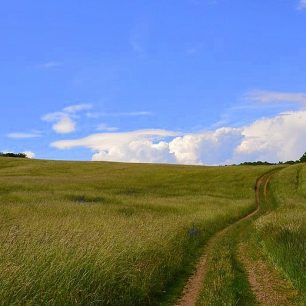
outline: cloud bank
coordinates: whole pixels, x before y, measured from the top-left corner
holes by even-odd
[[[71,140],[64,140],[53,142],[50,146],[60,149],[69,149],[79,147],[84,147],[93,151],[92,160],[134,162],[196,164],[225,164],[238,163],[243,161],[262,160],[273,162],[298,159],[306,148],[306,110],[299,110],[280,114],[274,117],[261,119],[240,128],[226,127],[204,132],[185,134],[164,130],[141,130],[119,133],[103,133],[93,134],[83,138]]]
[[[72,140],[63,140],[52,143],[52,147],[59,149],[67,149],[79,147],[83,147],[91,149],[94,153],[91,160],[119,161],[124,162],[134,162],[171,163],[175,162],[175,155],[169,151],[169,143],[164,140],[170,137],[175,137],[180,134],[172,131],[152,129],[153,130],[139,130],[130,132],[118,133],[104,133],[94,134],[84,138]]]

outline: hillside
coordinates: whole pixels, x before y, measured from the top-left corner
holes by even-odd
[[[215,233],[254,211],[256,206],[254,189],[257,178],[275,168],[271,166],[256,166],[212,167],[110,163],[46,161],[0,158],[0,299],[3,304],[56,305],[132,305],[171,304],[179,297],[184,286],[207,242]],[[272,188],[277,208],[273,214],[282,214],[289,232],[288,237],[298,243],[294,247],[298,253],[291,253],[290,257],[299,256],[304,261],[299,244],[304,230],[302,223],[295,229],[286,222],[287,211],[289,220],[294,220],[297,213],[300,223],[305,210],[305,166],[299,165],[286,168],[273,175]],[[282,269],[301,293],[305,288],[305,281],[297,270],[295,258],[286,271],[286,255],[283,251],[282,240],[278,234],[267,236],[266,232],[274,232],[275,216],[269,213],[255,221],[256,235],[265,245],[264,249],[270,261]],[[242,230],[254,225],[252,219],[240,228],[228,231],[223,241],[232,241],[233,235],[240,238],[230,245],[239,246],[243,241],[246,248],[256,238],[241,235]],[[242,297],[247,301],[253,301],[252,287],[245,283],[246,294],[233,293],[233,300]],[[295,208],[287,207],[292,201],[289,188],[297,188],[299,193],[292,192],[292,197],[300,197]],[[203,282],[202,297],[209,286],[209,282]],[[242,279],[247,279],[247,271],[244,271]],[[283,181],[288,180],[284,188]]]

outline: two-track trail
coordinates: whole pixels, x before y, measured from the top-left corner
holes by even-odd
[[[218,240],[221,239],[227,233],[233,229],[242,222],[253,217],[255,214],[259,213],[260,206],[262,193],[262,189],[265,197],[267,193],[267,187],[273,172],[269,172],[269,173],[262,176],[257,180],[255,189],[256,205],[255,210],[220,231],[210,238],[204,250],[204,252],[197,264],[194,274],[189,278],[184,288],[181,296],[175,305],[178,306],[192,306],[196,305],[198,298],[202,288],[206,272],[208,268],[208,264],[207,263]]]
[[[239,258],[245,268],[250,286],[253,293],[256,298],[258,304],[262,306],[278,305],[283,306],[290,306],[296,303],[291,302],[297,299],[298,293],[293,287],[291,283],[282,276],[279,271],[268,264],[266,260],[259,256],[255,259],[250,257],[250,246],[248,250],[247,242],[240,243],[238,251],[239,253]],[[262,193],[258,189],[258,203],[263,201],[267,202],[270,201],[269,196],[268,189],[271,176],[266,178],[264,183]]]

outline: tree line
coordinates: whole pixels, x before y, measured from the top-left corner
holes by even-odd
[[[306,151],[301,157],[301,158],[295,161],[290,160],[290,161],[274,163],[270,163],[265,161],[247,162],[244,162],[239,165],[268,165],[285,164],[293,164],[302,163],[306,162]]]
[[[0,152],[0,157],[10,157],[23,158],[27,158],[27,155],[24,153],[12,153],[10,152],[6,153]]]

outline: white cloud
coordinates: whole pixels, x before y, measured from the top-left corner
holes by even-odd
[[[298,7],[298,9],[302,9],[301,10],[306,8],[306,0],[300,0]]]
[[[259,103],[267,104],[272,103],[295,103],[299,104],[306,105],[306,93],[302,92],[298,93],[294,92],[281,92],[271,91],[253,90],[255,91],[251,91],[245,95],[245,99]]]
[[[162,141],[155,143],[148,139],[142,139],[140,140],[134,140],[128,143],[116,145],[112,146],[107,149],[99,151],[93,155],[92,160],[97,161],[102,161],[100,160],[109,161],[134,162],[161,163],[174,163],[175,159],[173,155],[169,151],[169,143]]]
[[[214,131],[192,134],[174,138],[169,144],[170,152],[174,154],[178,163],[187,164],[209,164],[230,163],[234,150],[238,144],[239,145],[243,138],[241,131],[241,129],[233,128],[220,128]]]
[[[175,162],[174,155],[170,152],[168,143],[161,139],[178,136],[179,134],[175,132],[162,130],[156,130],[142,130],[120,133],[106,133],[94,134],[84,138],[73,140],[64,140],[55,142],[51,144],[54,147],[60,149],[68,149],[76,147],[86,147],[94,151],[93,160],[107,160],[133,162]]]
[[[106,123],[102,123],[98,125],[97,129],[98,131],[113,132],[118,130],[118,128],[117,127],[113,127],[106,124]]]
[[[89,112],[85,115],[89,118],[109,117],[127,117],[146,116],[150,116],[154,114],[152,112],[144,111],[135,111],[133,112],[122,112],[108,113],[104,112],[100,113],[96,112]]]
[[[99,160],[133,162],[157,162],[191,164],[228,164],[246,161],[264,160],[273,162],[298,159],[306,149],[306,109],[282,114],[269,118],[263,118],[243,127],[237,128],[227,127],[205,132],[182,135],[173,131],[159,130],[143,130],[121,133],[103,133],[90,135],[81,139],[57,141],[51,144],[54,148],[67,149],[78,147],[86,147],[93,151],[93,160]]]
[[[15,132],[13,133],[9,133],[6,135],[8,138],[19,139],[27,139],[32,138],[41,137],[41,134],[38,132],[29,133],[19,132]]]
[[[73,120],[68,116],[63,115],[52,127],[55,132],[61,134],[65,134],[73,132],[76,130],[76,122]]]
[[[54,112],[56,113],[51,113],[47,114],[42,117],[42,120],[49,122],[56,122],[52,125],[52,129],[57,133],[61,134],[65,134],[73,132],[76,130],[76,123],[70,116],[70,115],[63,112]]]
[[[34,158],[35,158],[35,153],[31,151],[25,151],[21,153],[27,154],[26,155],[27,157],[31,159]]]
[[[56,122],[52,125],[52,129],[57,133],[62,134],[73,133],[76,129],[76,121],[72,118],[77,118],[76,112],[77,113],[86,110],[90,109],[92,106],[91,104],[74,104],[76,105],[71,105],[66,107],[61,111],[59,112],[49,113],[43,116],[42,120],[49,122]]]
[[[258,120],[248,126],[244,127],[243,132],[244,139],[236,149],[236,158],[241,161],[246,159],[253,160],[281,161],[288,160],[296,160],[306,149],[306,137],[305,133],[306,129],[306,110],[284,113],[271,118],[267,118]]]
[[[75,104],[77,105],[72,105],[64,108],[63,111],[66,112],[71,113],[75,113],[81,111],[88,110],[92,108],[92,105],[90,104]]]

